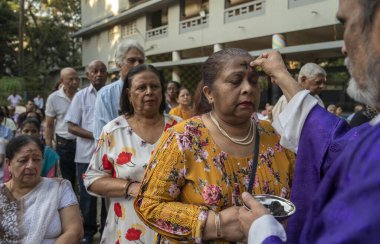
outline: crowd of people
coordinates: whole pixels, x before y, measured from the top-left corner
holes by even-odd
[[[354,1],[340,0],[337,17],[345,26],[343,53],[351,76],[348,87],[348,94],[359,103],[351,116],[343,117],[341,107],[331,104],[326,107],[319,95],[327,83],[325,70],[317,64],[309,63],[302,66],[296,80],[290,75],[279,51],[268,51],[255,59],[245,49],[227,48],[211,54],[202,66],[201,79],[192,97],[189,89],[174,81],[165,82],[161,73],[153,66],[145,63],[144,49],[137,41],[130,39],[122,41],[116,48],[115,60],[119,70],[119,79],[107,85],[107,67],[101,60],[94,60],[86,66],[86,75],[90,85],[79,90],[79,78],[75,69],[68,67],[61,70],[58,88],[47,97],[46,104],[40,94],[25,103],[25,112],[15,114],[15,109],[23,99],[15,92],[8,97],[9,105],[0,106],[0,162],[2,183],[0,187],[0,243],[92,243],[95,233],[101,233],[100,243],[332,243],[376,243],[379,238],[380,214],[379,147],[380,73],[380,0]],[[290,200],[296,207],[296,212],[285,222],[278,222],[261,203],[254,199],[254,194],[269,194]],[[258,111],[260,100],[259,75],[255,68],[259,66],[282,91],[283,95],[274,106],[268,103],[262,113]],[[98,201],[102,203],[98,214]]]

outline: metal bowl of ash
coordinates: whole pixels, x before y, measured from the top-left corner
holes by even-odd
[[[290,201],[281,197],[273,195],[267,194],[258,194],[253,196],[254,198],[267,208],[270,213],[279,221],[281,221],[285,220],[295,213],[296,209],[295,205]]]

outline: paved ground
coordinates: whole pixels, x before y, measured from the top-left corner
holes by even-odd
[[[99,244],[100,240],[101,237],[99,231],[94,237],[92,243],[95,244]]]
[[[97,219],[97,223],[100,223],[100,219],[101,205],[101,200],[102,199],[98,198],[97,205],[97,212],[98,214]],[[99,232],[97,232],[95,236],[93,238],[92,244],[99,244],[100,242],[101,237]]]

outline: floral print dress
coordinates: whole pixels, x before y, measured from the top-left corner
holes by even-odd
[[[185,121],[171,128],[162,136],[147,168],[139,195],[135,200],[135,208],[137,213],[144,222],[154,230],[160,234],[161,243],[201,243],[203,230],[209,209],[218,212],[229,207],[242,205],[241,193],[247,190],[249,182],[253,160],[253,148],[251,156],[238,158],[228,154],[220,149],[215,143],[200,117],[198,116]],[[259,156],[254,186],[254,194],[274,194],[289,199],[295,159],[294,154],[279,145],[279,137],[275,132],[269,122],[261,121],[257,125],[260,136]],[[210,243],[228,243],[227,241],[219,240]]]
[[[124,116],[120,116],[110,122],[104,127],[94,154],[87,171],[84,175],[84,184],[91,195],[99,196],[94,193],[89,191],[88,187],[99,178],[107,176],[141,182],[145,169],[147,163],[158,142],[154,144],[150,144],[141,139],[131,128]],[[133,198],[116,197],[110,199],[110,204],[106,223],[100,243],[143,243],[148,244],[153,243],[154,236],[154,232],[143,224],[137,216],[133,207]],[[178,122],[173,116],[165,115],[165,130],[171,126]]]

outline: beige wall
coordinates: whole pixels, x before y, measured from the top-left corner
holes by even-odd
[[[138,33],[132,37],[141,42],[147,50],[147,56],[152,55],[211,45],[218,43],[224,43],[271,35],[277,33],[284,33],[319,27],[332,25],[337,23],[335,16],[338,6],[337,0],[327,0],[294,8],[288,9],[288,1],[284,0],[269,0],[265,1],[265,13],[266,14],[224,24],[224,1],[220,0],[209,0],[209,24],[208,28],[193,31],[179,34],[179,22],[180,16],[179,4],[169,6],[168,15],[169,22],[168,27],[168,36],[164,38],[150,41],[144,41],[145,37],[146,21],[145,16],[140,16],[137,20],[137,25]],[[88,39],[84,38],[83,47],[83,65],[87,64],[94,59],[101,59],[106,63],[113,59],[116,42],[108,43],[108,31],[104,31]],[[103,0],[82,0],[82,20],[84,24],[106,15],[109,11],[101,11],[101,6],[105,6],[107,1]],[[92,1],[98,2],[99,7],[90,7]],[[129,1],[123,0],[119,0],[120,3]]]
[[[82,0],[81,2],[82,16],[82,26],[86,26],[95,22],[103,19],[112,14],[116,14],[120,11],[129,7],[129,5],[128,0]]]

